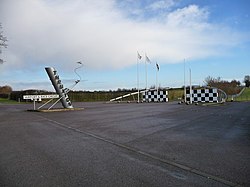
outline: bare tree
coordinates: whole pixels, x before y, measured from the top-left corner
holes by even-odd
[[[214,86],[214,84],[216,84],[222,81],[221,78],[221,77],[216,78],[209,76],[205,78],[204,82],[205,82],[207,86]]]
[[[10,94],[12,92],[12,88],[8,85],[4,85],[6,86],[0,86],[0,94]]]
[[[216,78],[209,76],[207,77],[206,77],[204,82],[205,82],[207,86],[215,87],[220,89],[227,93],[229,95],[233,95],[239,93],[241,91],[240,82],[240,81],[235,80],[229,81],[231,82],[224,80],[223,81],[221,77],[218,77]]]
[[[2,24],[0,22],[0,55],[2,53],[2,49],[1,51],[2,47],[7,48],[7,43],[6,45],[7,39],[8,38],[3,35],[2,27]],[[3,64],[4,60],[3,62],[3,59],[0,58],[0,64]]]

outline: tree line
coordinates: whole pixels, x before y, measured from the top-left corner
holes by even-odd
[[[242,89],[241,82],[236,80],[228,81],[224,80],[220,77],[215,78],[210,76],[206,77],[204,82],[205,82],[207,86],[218,88],[222,90],[227,94],[230,95],[234,95],[240,93],[240,92]],[[246,82],[245,85],[247,86]],[[244,81],[245,83],[245,78]]]
[[[69,94],[70,99],[74,102],[75,101],[85,102],[90,101],[109,101],[109,100],[129,93],[138,91],[137,90],[136,88],[129,89],[119,88],[117,90],[101,91],[70,91]],[[236,80],[228,81],[224,80],[220,77],[215,78],[210,76],[209,76],[205,78],[205,79],[206,86],[215,87],[221,89],[229,95],[234,95],[240,93],[241,89],[242,89],[241,82]],[[0,86],[0,98],[7,98],[12,100],[21,101],[26,101],[22,99],[23,95],[29,95],[56,94],[53,92],[49,92],[45,90],[35,90],[13,91],[13,90],[10,85],[6,85],[4,86]],[[168,89],[169,93],[169,98],[170,100],[174,100],[182,96],[184,92],[181,90],[184,90],[180,88],[178,89]],[[246,87],[249,87],[250,80],[250,76],[248,75],[244,77],[244,82]],[[130,98],[126,98],[129,100],[137,100],[136,95]],[[162,90],[166,90],[167,89],[161,88],[158,89]]]

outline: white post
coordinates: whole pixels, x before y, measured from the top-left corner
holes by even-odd
[[[145,94],[145,101],[146,103],[148,99],[147,96],[148,92],[147,94],[147,57],[145,52],[145,77],[146,75],[145,80],[146,78],[145,82],[146,80]]]
[[[146,82],[146,86],[145,90],[147,91],[147,58],[146,60],[147,57],[145,52],[145,74],[146,78],[145,76]]]
[[[138,58],[139,53],[137,52],[138,53],[137,56],[137,82],[138,96],[138,101],[137,101],[139,104],[139,71],[138,64],[138,60],[139,56]]]
[[[186,84],[185,81],[186,83],[185,75],[186,77],[185,73],[186,69],[185,71],[185,58],[184,60],[184,103],[186,103]]]
[[[157,101],[159,101],[158,98],[158,74],[157,61],[156,63],[156,85],[157,97]]]
[[[35,103],[36,99],[34,97],[33,102],[33,110],[36,110]]]
[[[189,69],[190,73],[190,104],[192,104],[192,88],[191,75],[191,69]]]

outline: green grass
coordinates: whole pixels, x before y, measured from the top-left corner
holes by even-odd
[[[169,101],[176,101],[180,99],[178,98],[183,98],[184,93],[184,89],[182,88],[183,89],[176,88],[178,89],[169,89],[168,91],[168,95]]]
[[[0,98],[0,103],[9,104],[18,104],[19,102],[12,100],[7,99],[9,98]]]
[[[238,97],[235,98],[235,101],[250,101],[250,88],[246,88],[242,94]]]

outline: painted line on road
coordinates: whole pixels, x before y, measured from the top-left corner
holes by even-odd
[[[87,135],[94,138],[102,141],[130,151],[144,156],[163,163],[169,165],[179,168],[183,170],[200,176],[229,186],[232,187],[240,187],[242,186],[238,184],[222,178],[207,173],[185,165],[174,162],[170,160],[163,159],[143,151],[133,148],[123,144],[119,143],[113,141],[94,134],[89,132],[80,130],[76,128],[71,127],[64,124],[39,115],[36,116],[38,116],[41,118],[53,123],[54,123],[60,126],[79,133]]]

